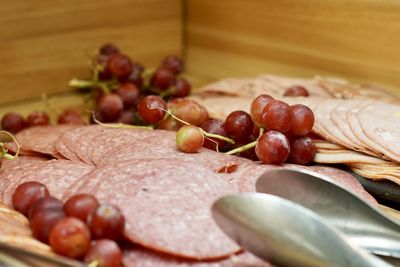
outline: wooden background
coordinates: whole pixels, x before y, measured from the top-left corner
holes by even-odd
[[[86,52],[93,51],[102,44],[109,41],[114,42],[135,59],[149,66],[155,66],[164,55],[172,53],[184,56],[191,77],[195,86],[229,76],[250,76],[268,72],[277,74],[308,77],[316,74],[341,76],[353,80],[379,83],[389,86],[399,94],[400,82],[400,0],[277,0],[115,0],[111,1],[99,0],[14,0],[0,2],[0,114],[12,109],[21,110],[33,98],[45,93],[49,95],[69,91],[67,81],[74,77],[85,78],[88,74]],[[74,97],[67,103],[76,103],[78,98]],[[40,108],[43,104],[34,104],[34,109]]]
[[[250,76],[265,72],[295,76],[334,75],[349,78],[353,80],[373,82],[391,86],[393,90],[399,93],[400,81],[400,0],[386,0],[273,0],[188,0],[187,17],[186,55],[191,74],[202,81],[211,81],[221,77],[234,76]]]
[[[161,58],[166,54],[172,53],[177,54],[181,53],[182,33],[181,0],[39,0],[14,0],[12,1],[0,1],[0,104],[39,96],[43,93],[52,94],[70,90],[67,85],[68,81],[74,77],[85,78],[88,74],[88,60],[85,53],[92,53],[103,43],[111,41],[116,43],[124,51],[138,61],[151,66],[158,64]]]

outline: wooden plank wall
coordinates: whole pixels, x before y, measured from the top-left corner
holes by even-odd
[[[400,1],[394,0],[281,0],[277,1],[271,0],[187,0],[186,55],[190,73],[204,83],[223,77],[232,76],[249,76],[267,72],[292,76],[335,75],[355,80],[379,83],[391,86],[393,91],[400,87]]]
[[[138,61],[150,66],[158,64],[162,57],[169,53],[180,54],[182,40],[181,0],[114,0],[110,1],[88,0],[14,0],[12,1],[0,1],[0,106],[8,102],[40,96],[43,93],[52,94],[70,90],[67,85],[68,80],[77,76],[82,78],[88,75],[87,60],[85,56],[85,51],[94,51],[103,43],[111,41],[117,44],[129,55]]]

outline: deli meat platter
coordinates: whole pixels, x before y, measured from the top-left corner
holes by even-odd
[[[70,85],[88,93],[93,102],[85,108],[93,110],[88,119],[74,110],[60,111],[57,123],[49,112],[34,112],[26,119],[14,112],[3,116],[0,140],[1,163],[0,174],[1,201],[0,212],[0,240],[4,245],[3,251],[10,251],[9,246],[27,251],[55,260],[45,263],[50,265],[112,267],[127,266],[279,266],[274,260],[268,261],[259,258],[228,237],[215,221],[210,210],[216,201],[224,196],[255,192],[258,178],[270,170],[283,169],[302,171],[316,174],[344,188],[376,209],[380,209],[382,200],[389,201],[394,209],[400,201],[400,103],[398,98],[375,86],[356,84],[338,78],[314,77],[303,79],[266,74],[248,78],[226,78],[190,91],[190,84],[178,75],[182,70],[179,59],[171,57],[164,60],[162,66],[149,75],[110,47],[103,48],[101,53],[107,54],[106,69],[94,74],[90,80],[71,80]],[[7,257],[0,253],[0,261],[7,263]],[[132,77],[135,67],[140,76]],[[120,80],[107,80],[109,75]],[[122,66],[128,65],[128,74]],[[129,82],[121,82],[122,77]],[[285,231],[277,226],[277,231]]]

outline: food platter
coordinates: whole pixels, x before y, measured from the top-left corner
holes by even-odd
[[[20,114],[8,113],[2,119],[2,128],[13,133],[15,138],[3,138],[1,145],[2,165],[0,172],[1,202],[24,215],[21,228],[46,245],[46,249],[74,259],[83,259],[90,264],[94,261],[111,260],[110,267],[119,266],[121,260],[127,267],[139,264],[176,266],[182,264],[252,264],[269,267],[270,262],[264,262],[245,251],[219,228],[210,213],[213,203],[223,196],[255,191],[256,180],[267,171],[279,168],[316,173],[330,179],[372,205],[379,205],[375,197],[396,203],[400,203],[398,154],[379,133],[391,133],[390,138],[398,136],[393,126],[397,119],[395,97],[385,92],[376,92],[376,88],[355,84],[342,80],[317,77],[302,79],[264,74],[253,78],[228,78],[197,89],[189,96],[190,86],[180,75],[182,63],[177,57],[167,57],[156,70],[144,69],[114,48],[107,44],[104,54],[97,54],[92,67],[93,76],[86,80],[72,79],[70,85],[86,93],[89,100],[86,108],[94,111],[86,119],[75,110],[59,111],[57,121],[44,111],[31,112],[26,119]],[[365,114],[371,109],[380,122],[378,131],[365,123],[372,119]],[[106,257],[105,248],[111,246],[113,253]]]

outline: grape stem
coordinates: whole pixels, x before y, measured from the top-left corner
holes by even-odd
[[[76,78],[73,79],[69,81],[69,86],[73,87],[82,88],[91,88],[98,87],[102,88],[105,92],[105,93],[109,93],[110,91],[109,87],[114,85],[118,83],[117,82],[113,80],[111,81],[100,81],[84,80],[74,79]]]
[[[203,130],[202,128],[198,127],[200,131],[203,135],[207,137],[212,138],[223,140],[229,143],[234,144],[235,144],[235,141],[233,139],[220,135],[209,133]],[[169,109],[167,110],[163,108],[159,107],[151,107],[148,105],[147,104],[147,108],[152,109],[158,109],[162,110],[168,114],[173,118],[178,121],[186,125],[191,125],[191,124],[175,116]]]
[[[258,140],[254,141],[245,145],[234,149],[227,152],[225,152],[225,154],[230,155],[232,155],[238,153],[243,152],[247,150],[256,146],[257,142],[257,141]]]
[[[95,260],[91,262],[86,266],[89,267],[98,267],[99,266],[99,262],[96,260]]]
[[[12,134],[6,131],[0,131],[0,139],[1,137],[2,141],[0,141],[0,158],[4,158],[9,160],[13,160],[17,158],[19,154],[20,150],[20,144]],[[17,150],[14,156],[8,153],[8,149],[5,147],[5,143],[10,141],[14,142],[17,146]]]
[[[238,153],[243,152],[256,146],[257,143],[259,138],[261,137],[264,131],[264,128],[260,128],[259,131],[259,135],[257,139],[257,140],[240,147],[234,149],[229,151],[225,152],[225,154],[230,155],[232,155]]]
[[[103,123],[96,119],[94,112],[92,112],[92,116],[93,120],[95,123],[105,127],[112,128],[122,128],[135,129],[139,129],[152,130],[154,129],[153,126],[145,126],[135,125],[131,125],[120,123]]]

